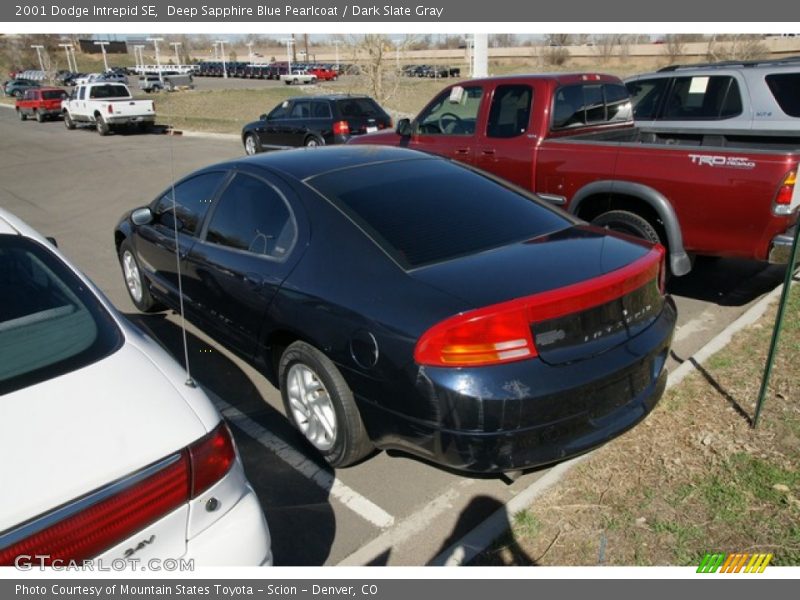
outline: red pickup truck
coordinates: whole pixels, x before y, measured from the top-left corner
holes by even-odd
[[[63,89],[55,87],[38,87],[40,88],[30,89],[25,91],[24,95],[16,100],[15,107],[17,113],[20,119],[24,121],[29,117],[34,118],[39,122],[43,122],[49,118],[58,118],[61,114],[61,106],[62,102],[68,95]]]
[[[795,185],[800,157],[800,138],[766,138],[750,133],[681,130],[652,132],[634,126],[628,92],[617,77],[589,73],[516,76],[472,80],[452,85],[436,96],[414,120],[399,120],[396,130],[360,136],[348,143],[398,145],[446,156],[475,166],[533,192],[589,222],[661,243],[669,249],[671,273],[680,276],[690,271],[694,254],[736,257],[787,263],[800,206],[800,193]]]
[[[318,80],[323,81],[330,81],[338,79],[338,72],[334,70],[323,67],[315,67],[313,68],[309,68],[308,72],[316,76]]]

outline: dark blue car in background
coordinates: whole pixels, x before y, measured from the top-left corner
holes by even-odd
[[[475,472],[501,472],[556,462],[594,448],[637,424],[650,412],[663,392],[666,376],[664,368],[676,321],[675,305],[663,292],[664,251],[661,247],[592,227],[507,184],[448,160],[394,147],[345,146],[264,154],[206,167],[184,178],[147,206],[124,215],[114,234],[130,297],[141,311],[178,307],[175,229],[180,257],[186,316],[214,338],[260,368],[280,389],[288,418],[333,467],[347,466],[364,458],[375,448],[400,449],[448,467]]]

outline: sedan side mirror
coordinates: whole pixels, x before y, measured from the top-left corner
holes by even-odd
[[[145,207],[134,210],[131,214],[131,220],[135,225],[140,226],[146,225],[152,222],[153,218],[153,214],[149,207]]]
[[[268,118],[266,114],[262,114],[259,116],[259,120],[266,121],[264,120],[268,120]]]
[[[398,121],[396,128],[396,133],[403,137],[407,137],[411,136],[413,132],[413,128],[411,122],[408,118],[403,118]]]

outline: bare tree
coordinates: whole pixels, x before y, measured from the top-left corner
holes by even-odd
[[[591,37],[594,45],[594,51],[600,58],[601,62],[605,63],[609,61],[613,55],[618,44],[618,38],[619,36],[611,34],[598,34]]]
[[[502,34],[493,34],[489,36],[488,41],[489,47],[496,48],[508,48],[517,46],[517,37],[513,34],[506,33]]]
[[[708,60],[712,61],[727,60],[751,60],[762,58],[768,54],[769,50],[763,42],[761,36],[749,34],[732,34],[730,35],[712,36],[708,43],[707,54]]]

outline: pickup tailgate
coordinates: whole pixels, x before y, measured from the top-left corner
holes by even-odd
[[[150,100],[115,99],[107,101],[106,113],[118,117],[155,116],[155,111],[154,102]]]

